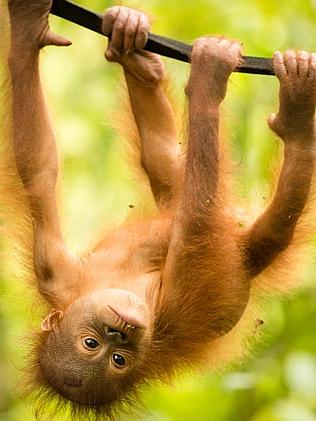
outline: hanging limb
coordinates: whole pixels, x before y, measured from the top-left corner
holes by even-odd
[[[101,28],[103,16],[86,9],[78,5],[72,3],[66,0],[54,0],[52,6],[51,13],[58,16],[103,35]],[[150,33],[148,39],[145,50],[152,52],[184,62],[189,62],[189,58],[192,50],[192,46],[188,44],[165,37],[153,34]],[[272,64],[272,59],[259,57],[243,56],[243,63],[236,67],[235,71],[237,72],[255,74],[270,75],[274,75],[274,72]]]

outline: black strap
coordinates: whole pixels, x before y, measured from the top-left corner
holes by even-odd
[[[102,35],[104,35],[101,28],[103,16],[98,14],[65,0],[54,0],[52,6],[51,13],[55,15],[68,20]],[[150,33],[148,39],[145,50],[152,52],[184,62],[189,62],[189,57],[192,49],[191,45],[162,36]],[[274,75],[272,60],[273,59],[258,57],[243,56],[243,63],[237,67],[235,71],[243,73],[270,75]]]

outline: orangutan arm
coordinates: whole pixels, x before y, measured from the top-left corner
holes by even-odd
[[[219,107],[225,96],[229,75],[240,60],[240,44],[219,38],[202,38],[197,41],[193,48],[191,73],[187,89],[189,104],[189,138],[183,187],[173,224],[172,238],[162,279],[165,294],[162,303],[169,302],[164,309],[165,313],[171,308],[169,316],[171,320],[173,311],[181,324],[191,326],[196,335],[218,336],[227,333],[237,322],[241,316],[247,302],[249,289],[247,284],[242,282],[243,277],[240,269],[238,252],[225,218],[219,195],[219,147],[218,143],[219,131]]]
[[[163,62],[158,55],[143,51],[148,35],[150,27],[149,20],[146,15],[138,11],[122,6],[115,6],[107,10],[103,22],[103,32],[111,35],[105,55],[108,61],[120,63],[123,67],[132,109],[140,140],[141,156],[141,163],[148,176],[154,197],[161,208],[170,208],[174,198],[177,182],[183,175],[180,166],[180,148],[178,140],[174,115],[171,105],[163,88],[163,81],[165,72]]]
[[[272,116],[269,121],[270,127],[280,136],[284,143],[284,162],[276,192],[270,205],[254,224],[246,234],[245,243],[245,264],[250,276],[255,276],[265,269],[290,243],[293,237],[297,223],[303,211],[309,196],[315,164],[315,138],[314,119],[316,95],[316,55],[302,52],[287,51],[284,56],[280,53],[276,53],[274,57],[274,68],[280,82],[280,107],[279,112],[276,116]]]
[[[142,165],[148,176],[153,193],[157,203],[163,207],[170,205],[175,197],[177,181],[179,185],[179,177],[183,176],[180,163],[180,147],[178,141],[173,112],[171,106],[162,86],[161,82],[156,83],[149,86],[136,78],[125,70],[125,76],[128,88],[132,109],[137,126],[141,142],[141,159]]]
[[[9,9],[11,21],[11,49],[9,57],[9,67],[11,78],[12,98],[13,145],[17,170],[23,185],[28,202],[33,226],[33,239],[34,269],[38,279],[40,292],[52,294],[52,285],[54,280],[61,278],[60,273],[67,265],[68,254],[65,249],[58,216],[55,193],[58,170],[58,161],[55,140],[53,132],[46,108],[40,81],[39,64],[40,48],[48,44],[61,45],[66,45],[70,43],[50,33],[48,26],[47,17],[51,1],[32,2],[32,6],[18,0],[10,0]]]

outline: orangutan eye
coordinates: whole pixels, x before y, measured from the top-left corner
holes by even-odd
[[[100,345],[98,341],[92,338],[86,338],[84,341],[84,343],[88,349],[95,349],[99,347]]]
[[[126,364],[126,360],[122,355],[117,353],[113,353],[112,356],[112,361],[115,366],[119,369],[124,368]]]

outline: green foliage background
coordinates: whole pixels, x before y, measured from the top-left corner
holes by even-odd
[[[74,44],[68,49],[47,48],[42,57],[43,73],[49,101],[56,125],[63,162],[61,196],[64,224],[71,246],[78,251],[89,243],[105,223],[120,222],[130,211],[128,204],[137,203],[137,196],[141,187],[134,182],[121,152],[121,140],[111,125],[113,112],[119,112],[118,90],[122,76],[119,68],[103,60],[104,38],[54,17],[51,21],[54,30],[70,38]],[[310,285],[286,301],[272,300],[268,303],[262,340],[251,357],[229,373],[221,375],[206,372],[196,376],[189,376],[172,388],[158,388],[146,394],[146,402],[151,414],[144,414],[144,420],[171,421],[186,420],[209,421],[316,421],[316,284],[315,279],[316,255],[314,247],[311,262],[304,276]],[[215,0],[176,1],[152,0],[145,2],[131,0],[123,3],[146,11],[156,17],[153,24],[153,32],[189,42],[203,34],[223,34],[243,41],[245,55],[271,56],[275,49],[283,50],[292,47],[316,52],[316,0],[237,0],[230,2]],[[276,109],[278,84],[274,77],[232,75],[226,106],[225,121],[231,136],[234,160],[240,164],[239,176],[242,187],[239,193],[246,198],[264,194],[270,175],[271,163],[276,152],[278,140],[267,130],[266,117]],[[25,289],[13,279],[2,276],[0,287],[0,421],[30,421],[34,418],[24,402],[17,399],[14,387],[23,355],[20,339],[29,324],[31,304]],[[174,93],[180,108],[184,102],[183,89],[189,65],[166,60],[174,85]],[[87,0],[80,3],[100,12],[115,3],[104,0]],[[1,263],[4,268],[9,263],[4,256]]]

